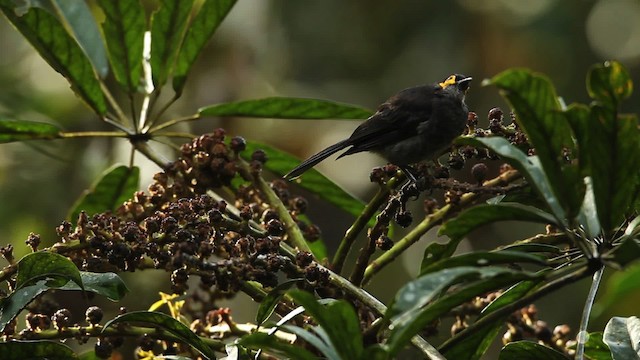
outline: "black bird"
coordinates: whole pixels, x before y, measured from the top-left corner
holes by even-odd
[[[451,145],[452,141],[464,131],[469,113],[464,99],[472,78],[458,73],[439,83],[414,87],[403,90],[378,107],[377,112],[357,127],[350,137],[330,146],[307,159],[283,177],[287,179],[293,179],[336,152],[348,148],[338,158],[364,151],[370,151],[381,155],[391,163],[400,167],[411,180],[415,182],[415,178],[408,169],[408,165],[424,160],[435,158],[444,150]]]

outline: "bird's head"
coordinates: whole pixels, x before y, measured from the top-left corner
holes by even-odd
[[[468,89],[470,85],[472,78],[461,74],[453,74],[438,85],[443,89],[445,89],[451,86],[455,86],[460,92],[465,93]]]

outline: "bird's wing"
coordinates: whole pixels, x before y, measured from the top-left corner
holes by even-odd
[[[417,128],[420,123],[428,121],[431,115],[433,98],[439,96],[437,89],[429,86],[420,87],[407,89],[390,99],[379,107],[378,111],[356,129],[347,141],[351,147],[339,157],[365,151],[375,151],[387,145],[392,144],[417,135]]]

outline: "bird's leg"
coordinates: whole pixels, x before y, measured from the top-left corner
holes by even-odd
[[[399,166],[399,167],[403,172],[405,175],[412,183],[417,184],[417,179],[413,173],[413,169],[409,166]]]

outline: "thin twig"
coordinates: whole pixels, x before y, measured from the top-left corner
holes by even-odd
[[[362,283],[364,285],[370,281],[372,276],[389,264],[413,244],[419,240],[424,234],[437,225],[443,220],[454,213],[454,210],[458,210],[462,206],[472,203],[479,195],[475,193],[466,193],[461,196],[457,205],[453,206],[449,204],[441,208],[429,215],[409,233],[400,240],[396,242],[392,248],[384,253],[368,265],[364,273],[364,277]],[[484,183],[485,186],[495,186],[512,182],[522,176],[515,170],[511,170],[505,172],[497,177]]]

